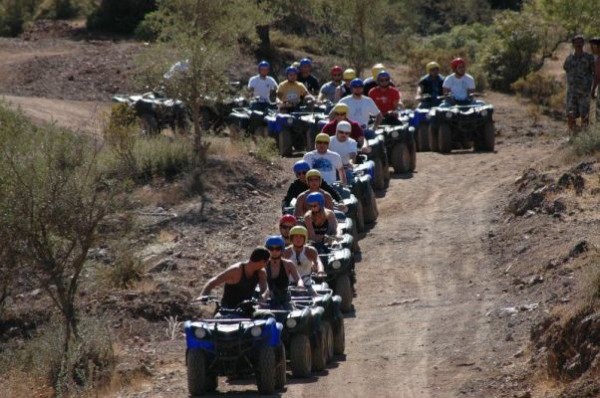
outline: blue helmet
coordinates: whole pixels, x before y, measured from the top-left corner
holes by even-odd
[[[286,76],[291,73],[299,74],[298,73],[298,69],[296,67],[292,66],[291,66],[286,69]]]
[[[285,242],[281,235],[273,235],[266,238],[265,245],[268,248],[276,247],[285,248]]]
[[[258,64],[258,69],[265,68],[270,68],[270,63],[264,60],[262,61]]]
[[[355,78],[357,79],[353,79],[350,83],[350,86],[351,88],[364,87],[364,83],[363,82],[360,78]]]
[[[325,202],[323,194],[319,192],[314,192],[307,195],[306,200],[306,204],[311,205],[309,204],[318,203],[321,208],[325,208],[324,207]]]
[[[391,75],[386,71],[382,71],[378,73],[377,78],[377,79],[384,78],[391,78]]]
[[[307,66],[312,66],[312,61],[308,58],[303,58],[300,62],[300,66],[304,66],[309,65]]]
[[[309,170],[310,170],[311,167],[309,163],[303,160],[299,160],[294,164],[293,169],[294,173],[296,173],[296,174],[303,171],[305,172]]]

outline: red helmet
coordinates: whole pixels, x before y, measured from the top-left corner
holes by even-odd
[[[330,73],[332,74],[330,75],[339,74],[343,74],[343,70],[340,66],[336,65],[332,67]]]
[[[286,224],[295,225],[297,224],[297,220],[295,216],[293,215],[288,214],[284,215],[280,218],[279,223],[280,225],[286,223]]]
[[[451,65],[452,70],[456,70],[459,65],[465,65],[465,61],[461,58],[459,57],[452,60],[450,65]]]

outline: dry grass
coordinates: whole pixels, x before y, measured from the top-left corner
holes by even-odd
[[[581,132],[575,136],[572,140],[572,149],[574,153],[578,156],[583,156],[596,155],[600,149],[600,124],[596,124],[591,126],[587,129]]]

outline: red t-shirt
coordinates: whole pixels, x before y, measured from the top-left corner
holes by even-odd
[[[387,89],[383,89],[380,87],[375,87],[370,90],[368,94],[370,98],[372,98],[382,114],[386,114],[390,111],[396,110],[393,103],[399,102],[401,97],[399,90],[393,87],[388,87]]]
[[[356,122],[347,120],[351,125],[351,130],[350,137],[354,139],[354,140],[358,140],[360,137],[364,137],[364,132],[360,125]],[[336,131],[338,120],[333,120],[328,123],[323,127],[322,132],[332,136],[336,135]]]

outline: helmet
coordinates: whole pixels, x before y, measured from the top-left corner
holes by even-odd
[[[298,69],[296,67],[292,66],[291,66],[286,69],[286,76],[290,74],[291,73],[299,74],[298,73]]]
[[[328,134],[324,133],[320,133],[316,135],[315,139],[315,143],[320,142],[324,142],[329,143],[330,141],[330,137]]]
[[[465,65],[465,61],[462,58],[458,57],[452,60],[450,65],[451,65],[452,70],[456,70],[459,65]]]
[[[377,74],[377,80],[381,78],[391,78],[391,76],[387,71],[383,70]]]
[[[300,235],[304,236],[305,242],[308,240],[308,233],[307,229],[303,226],[294,226],[290,231],[290,238],[294,236],[295,235]]]
[[[304,66],[309,65],[307,66],[312,66],[312,61],[308,58],[304,58],[300,60],[299,66]]]
[[[262,61],[258,64],[258,69],[265,68],[270,68],[270,63],[264,60]]]
[[[298,173],[303,171],[307,171],[311,168],[309,163],[303,160],[299,160],[294,164],[293,169],[294,173]]]
[[[378,74],[385,69],[384,65],[380,63],[373,65],[372,70],[372,75],[373,79],[376,79]]]
[[[364,85],[363,81],[359,78],[356,78],[351,81],[350,86],[351,88],[364,87]]]
[[[324,197],[322,193],[318,192],[314,192],[307,195],[306,200],[306,204],[311,205],[309,204],[317,203],[322,208],[324,208]]]
[[[274,247],[279,247],[283,248],[286,246],[284,240],[281,235],[273,235],[266,238],[265,245],[267,248]]]
[[[318,177],[319,179],[323,179],[322,178],[320,171],[315,169],[312,169],[308,171],[306,175],[307,180],[312,177]]]
[[[591,44],[595,44],[596,45],[600,44],[600,37],[594,37],[589,40],[589,41]]]
[[[585,39],[583,35],[579,34],[578,34],[574,36],[573,37],[571,41],[573,43],[578,40],[582,40],[585,41]]]
[[[346,80],[351,80],[356,78],[356,71],[353,69],[349,69],[351,68],[347,69],[343,72],[343,79]]]
[[[295,225],[297,224],[297,220],[295,216],[290,214],[285,214],[287,215],[284,215],[280,218],[279,223],[280,225],[284,223],[287,223]]]
[[[432,69],[438,68],[439,70],[440,66],[437,62],[433,61],[431,62],[429,62],[426,66],[426,70],[428,74]]]
[[[339,66],[336,65],[332,67],[330,73],[332,74],[330,75],[339,74],[343,73],[343,69]]]
[[[336,131],[349,132],[351,132],[351,127],[352,127],[350,123],[346,121],[340,121],[337,125]]]
[[[332,111],[335,113],[346,113],[346,115],[349,111],[349,108],[347,104],[338,102],[333,108]]]

